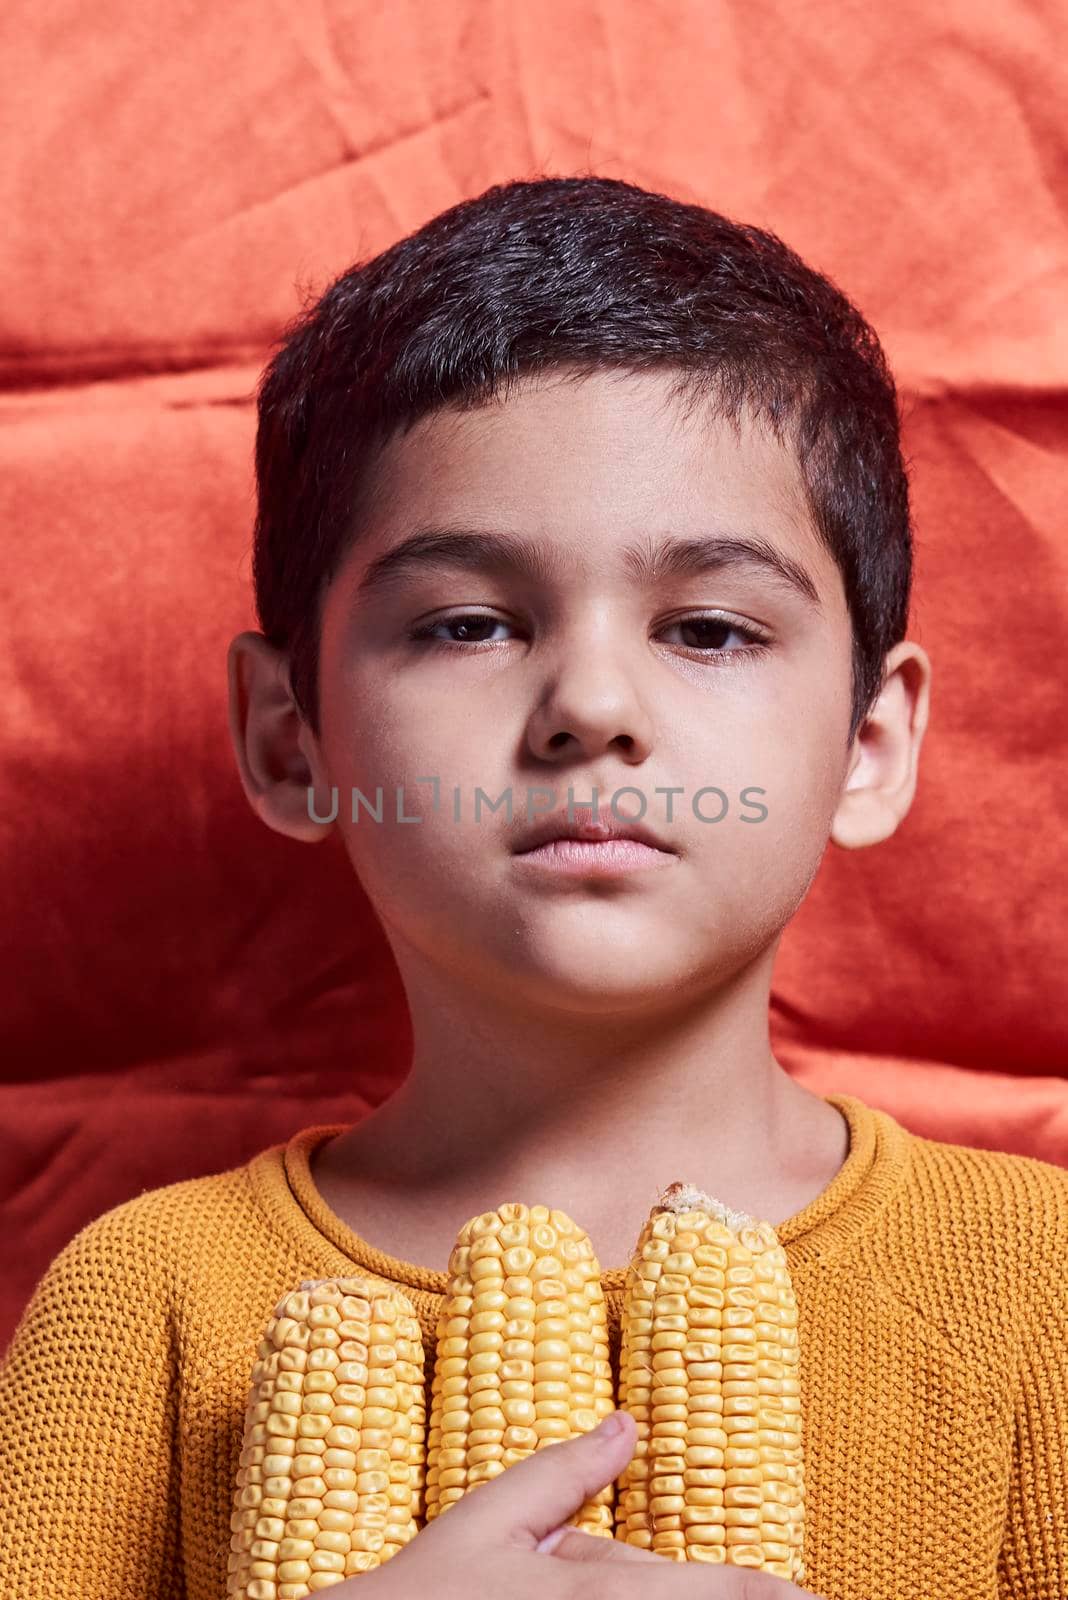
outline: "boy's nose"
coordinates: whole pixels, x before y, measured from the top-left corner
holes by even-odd
[[[627,671],[620,664],[607,661],[597,664],[587,657],[560,669],[531,713],[527,727],[527,742],[531,753],[546,762],[580,756],[595,758],[607,750],[619,755],[629,764],[642,763],[652,752],[654,737],[652,718]]]

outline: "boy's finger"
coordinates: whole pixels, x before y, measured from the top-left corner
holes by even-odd
[[[634,1419],[625,1411],[614,1411],[598,1428],[574,1438],[543,1447],[460,1500],[449,1511],[447,1520],[461,1517],[470,1527],[465,1537],[479,1537],[473,1525],[480,1521],[486,1541],[507,1541],[533,1550],[544,1536],[565,1523],[589,1499],[619,1476],[633,1455],[638,1431]],[[608,1544],[608,1539],[593,1542]]]
[[[651,1552],[617,1539],[593,1535],[568,1527],[559,1531],[560,1537],[550,1536],[539,1545],[539,1550],[570,1561],[588,1562],[601,1561],[657,1562],[662,1559]]]

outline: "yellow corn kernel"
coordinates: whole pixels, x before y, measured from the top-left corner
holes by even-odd
[[[379,1565],[411,1539],[422,1522],[425,1458],[424,1354],[418,1321],[407,1297],[386,1284],[362,1277],[309,1280],[282,1297],[259,1345],[253,1370],[232,1516],[227,1595],[237,1600],[298,1600]]]
[[[462,1228],[449,1260],[449,1281],[437,1329],[426,1478],[426,1515],[428,1523],[466,1493],[541,1448],[593,1429],[614,1408],[606,1313],[597,1259],[586,1233],[558,1209],[514,1203],[476,1217]],[[577,1511],[569,1521],[584,1532],[613,1537],[613,1487],[609,1484]]]
[[[803,1579],[802,1545],[804,1490],[798,1370],[797,1306],[783,1248],[770,1224],[732,1210],[692,1186],[672,1184],[646,1222],[628,1271],[621,1328],[619,1405],[634,1414],[639,1432],[634,1455],[618,1482],[616,1537],[673,1559],[756,1567],[799,1584]]]

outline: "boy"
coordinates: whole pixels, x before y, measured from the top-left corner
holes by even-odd
[[[261,632],[239,634],[229,650],[231,731],[243,789],[265,824],[299,841],[338,837],[381,921],[407,990],[415,1045],[406,1083],[359,1126],[306,1129],[241,1168],[147,1193],[94,1221],[52,1263],[19,1327],[2,1376],[5,1595],[205,1600],[225,1593],[231,1506],[252,1357],[276,1299],[303,1279],[366,1269],[405,1288],[432,1350],[450,1246],[465,1219],[513,1198],[560,1207],[587,1229],[600,1261],[616,1357],[625,1266],[649,1208],[671,1180],[690,1181],[778,1226],[798,1297],[806,1484],[805,1589],[837,1600],[1059,1598],[1068,1593],[1068,1175],[1042,1162],[922,1140],[852,1096],[814,1096],[790,1079],[771,1054],[766,1021],[774,953],[828,846],[864,848],[890,836],[910,809],[928,710],[930,662],[906,634],[910,579],[909,507],[894,386],[875,334],[839,292],[771,235],[611,179],[579,178],[508,184],[453,209],[335,284],[291,329],[261,385],[254,573]],[[635,1446],[630,1419],[519,1463],[429,1527],[380,1570],[337,1584],[339,1597],[484,1596],[784,1597],[800,1591],[770,1575],[674,1563],[625,1545],[558,1530],[587,1494],[618,1476]]]

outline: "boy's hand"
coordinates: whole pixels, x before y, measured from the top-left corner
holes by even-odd
[[[622,1542],[561,1526],[590,1497],[618,1477],[633,1455],[637,1427],[629,1414],[618,1410],[611,1415],[623,1421],[618,1431],[597,1430],[541,1450],[460,1499],[446,1514],[438,1517],[383,1566],[331,1588],[343,1600],[381,1600],[500,1600],[598,1600],[778,1600],[808,1595],[784,1579],[746,1568],[679,1563]],[[366,1587],[371,1580],[378,1586],[373,1598]]]

